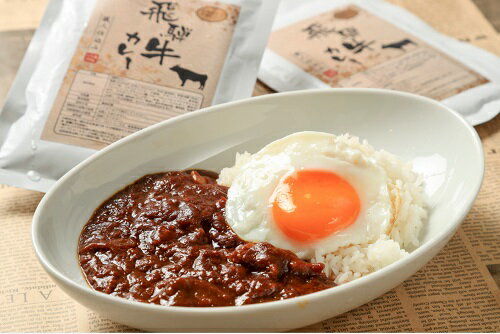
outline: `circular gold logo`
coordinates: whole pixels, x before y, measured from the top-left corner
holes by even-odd
[[[352,8],[346,8],[348,9],[341,10],[334,13],[334,17],[340,19],[349,19],[358,15],[358,11],[356,9]]]
[[[200,19],[205,21],[212,22],[218,22],[222,21],[226,19],[228,15],[226,11],[223,9],[218,7],[210,6],[204,6],[206,7],[199,8],[196,12],[196,13]]]

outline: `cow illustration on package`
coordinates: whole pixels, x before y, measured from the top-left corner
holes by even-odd
[[[184,86],[187,80],[190,80],[194,82],[199,82],[200,84],[199,89],[203,90],[205,86],[205,84],[208,78],[208,76],[203,74],[199,74],[187,69],[183,68],[178,65],[172,67],[169,69],[177,73],[179,77],[182,82],[181,86]]]
[[[409,39],[403,39],[403,40],[387,44],[382,45],[382,49],[390,48],[394,49],[398,49],[404,51],[406,51],[404,47],[407,45],[411,44],[413,45],[417,45],[415,42]]]

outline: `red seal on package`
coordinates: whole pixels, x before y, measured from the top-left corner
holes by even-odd
[[[87,52],[84,57],[84,61],[90,63],[95,63],[97,62],[99,58],[99,54]]]

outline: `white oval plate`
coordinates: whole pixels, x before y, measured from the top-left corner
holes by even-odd
[[[436,254],[452,236],[471,207],[482,183],[484,163],[481,143],[475,131],[458,114],[433,100],[406,93],[372,89],[330,89],[303,91],[270,95],[212,107],[169,120],[140,131],[109,146],[80,164],[64,176],[44,197],[36,211],[33,223],[33,244],[41,264],[56,283],[69,295],[85,306],[123,324],[150,331],[181,330],[284,330],[301,327],[335,316],[361,305],[392,289],[418,270]],[[77,260],[77,242],[81,229],[97,206],[121,188],[148,173],[189,168],[202,168],[217,171],[234,163],[235,152],[245,151],[254,152],[271,141],[303,129],[340,134],[347,132],[368,140],[376,149],[384,149],[414,163],[414,169],[424,175],[425,187],[430,214],[421,237],[422,245],[407,257],[379,271],[346,284],[308,295],[281,301],[235,307],[196,308],[186,307],[165,307],[130,301],[91,290],[84,281]]]

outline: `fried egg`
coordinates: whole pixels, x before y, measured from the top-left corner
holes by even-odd
[[[299,132],[270,143],[255,154],[244,153],[237,155],[235,166],[221,170],[218,183],[229,187],[225,211],[227,222],[238,235],[245,240],[256,242],[269,242],[275,246],[293,251],[302,258],[311,259],[314,255],[331,253],[343,247],[374,242],[389,234],[391,229],[392,207],[387,172],[372,155],[365,153],[362,145],[350,145],[348,140],[341,140],[332,134],[316,132]]]

